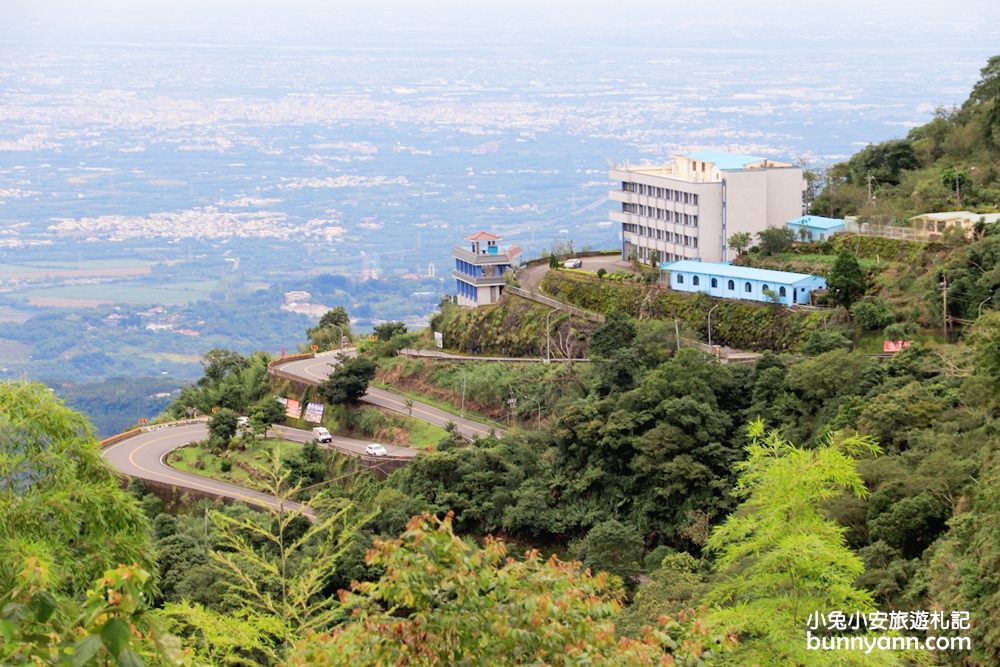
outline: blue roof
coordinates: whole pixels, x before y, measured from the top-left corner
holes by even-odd
[[[838,219],[811,215],[801,216],[801,217],[788,220],[786,224],[792,225],[803,226],[816,229],[829,229],[837,227],[843,227],[846,222],[842,219]]]
[[[660,270],[687,272],[719,277],[761,281],[779,284],[793,284],[804,280],[813,279],[819,277],[808,274],[781,271],[740,266],[724,263],[703,262],[691,260],[681,260],[670,263],[661,263]]]
[[[682,156],[692,160],[710,162],[715,164],[717,168],[724,171],[729,170],[743,170],[747,164],[760,162],[767,158],[715,150],[704,149],[688,155]]]

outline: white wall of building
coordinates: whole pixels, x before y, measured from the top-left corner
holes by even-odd
[[[637,249],[640,261],[649,263],[652,251],[657,251],[659,260],[700,259],[704,261],[730,261],[732,253],[724,251],[724,238],[738,232],[746,232],[754,236],[768,227],[783,226],[787,220],[802,215],[803,171],[798,167],[765,161],[751,164],[751,168],[723,171],[710,162],[678,157],[669,165],[634,167],[613,167],[609,174],[614,183],[610,198],[619,204],[619,209],[611,213],[610,218],[621,230],[623,258],[627,259],[630,249]],[[690,203],[659,195],[662,190],[685,193]],[[635,183],[637,192],[622,192],[621,182]],[[678,223],[678,214],[684,220],[697,220],[697,224]],[[622,204],[633,210],[621,211]]]

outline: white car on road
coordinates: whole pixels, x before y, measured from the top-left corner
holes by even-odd
[[[388,453],[386,449],[383,445],[376,443],[371,443],[366,446],[365,451],[366,455],[375,456],[387,456]]]
[[[577,269],[581,268],[583,264],[582,260],[578,258],[572,258],[563,262],[563,268]]]

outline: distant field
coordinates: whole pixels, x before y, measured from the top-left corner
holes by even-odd
[[[0,338],[0,363],[24,362],[31,352],[31,346],[19,342]]]
[[[28,302],[34,305],[57,307],[92,307],[103,304],[114,303],[172,305],[182,305],[200,300],[207,300],[211,291],[218,285],[217,280],[178,282],[156,285],[118,283],[87,285],[72,285],[26,291]],[[249,284],[248,289],[266,288],[266,284]]]
[[[167,361],[177,363],[199,363],[203,360],[201,355],[164,352],[148,352],[136,350],[135,354],[147,357],[155,361]]]
[[[0,263],[0,280],[9,279],[23,279],[49,277],[81,278],[88,277],[115,277],[145,275],[150,273],[154,262],[131,259],[107,260],[93,260],[78,262],[54,262],[34,261],[18,264]]]
[[[32,315],[32,313],[4,306],[0,306],[0,323],[10,323],[21,324],[29,319]]]

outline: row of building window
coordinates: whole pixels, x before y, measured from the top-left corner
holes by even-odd
[[[778,293],[779,297],[784,297],[788,294],[785,286],[780,286]],[[732,291],[736,289],[734,280],[728,280],[727,285],[727,290]],[[692,286],[700,286],[700,277],[696,275],[692,277]],[[748,293],[752,292],[752,282],[745,282],[744,287],[744,291]],[[686,277],[682,274],[677,274],[677,284],[684,284]],[[718,288],[718,279],[713,277],[711,280],[711,288]],[[769,286],[764,284],[761,291],[768,290]]]
[[[662,262],[668,262],[679,261],[688,258],[683,255],[661,251],[644,247],[637,247],[636,252],[637,256],[640,261],[648,262],[653,259]]]
[[[674,223],[694,226],[698,226],[698,215],[679,212],[671,210],[630,203],[622,203],[622,212],[635,214],[640,216]]]
[[[658,187],[634,182],[622,181],[622,191],[673,201],[696,205],[698,204],[698,194],[674,190],[669,188]]]
[[[478,291],[476,287],[460,280],[456,280],[456,288],[458,294],[475,302],[478,302]]]
[[[646,226],[624,223],[623,226],[623,231],[646,237],[653,239],[690,247],[698,248],[698,238],[695,236],[691,236]]]

